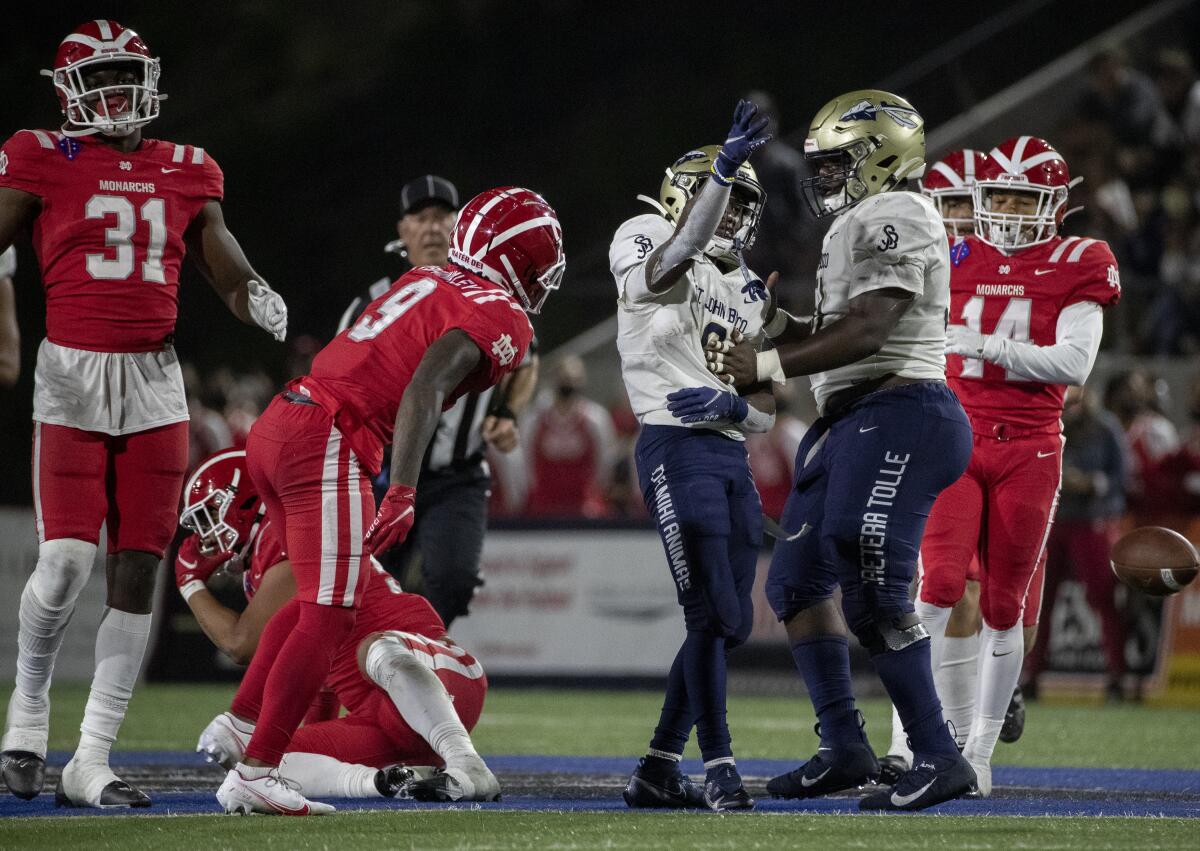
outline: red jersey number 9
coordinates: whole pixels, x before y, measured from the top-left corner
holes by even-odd
[[[437,285],[435,281],[426,278],[409,283],[391,295],[373,311],[364,312],[349,332],[349,339],[356,342],[366,341],[374,338],[403,315],[418,302],[433,292]]]

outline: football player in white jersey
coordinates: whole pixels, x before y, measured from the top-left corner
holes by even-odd
[[[623,793],[630,807],[706,807],[721,811],[753,808],[734,763],[726,717],[726,652],[747,638],[752,625],[751,591],[762,534],[762,511],[744,447],[744,433],[769,430],[775,417],[769,382],[755,382],[739,396],[707,370],[703,340],[727,340],[736,333],[750,340],[759,340],[768,298],[765,286],[746,266],[741,254],[753,241],[765,197],[747,158],[767,141],[766,122],[750,102],[741,101],[725,144],[692,150],[669,167],[657,201],[645,197],[656,212],[632,217],[618,228],[610,249],[610,265],[618,290],[618,342],[626,390],[642,428],[635,456],[647,509],[655,516],[688,631],[670,671],[663,709],[648,750]],[[686,777],[678,766],[693,726],[707,771],[703,788]]]
[[[908,598],[925,522],[937,494],[963,474],[971,454],[971,430],[962,408],[945,383],[945,321],[950,298],[948,246],[941,219],[931,200],[906,189],[905,179],[919,176],[925,167],[924,120],[905,100],[887,92],[860,89],[834,99],[819,110],[804,141],[815,176],[804,183],[805,195],[816,216],[835,216],[825,237],[817,274],[815,312],[810,321],[773,310],[765,329],[777,347],[757,354],[747,345],[714,344],[708,356],[715,371],[740,388],[774,375],[810,376],[820,415],[798,449],[795,486],[780,522],[797,533],[776,546],[766,587],[768,601],[787,630],[794,658],[816,710],[821,747],[806,764],[767,783],[775,797],[812,797],[864,784],[878,776],[878,763],[866,737],[851,689],[846,625],[866,649],[901,718],[915,754],[913,767],[891,787],[861,800],[862,809],[921,809],[967,792],[975,778],[945,724],[933,682],[929,636]],[[843,594],[840,614],[832,594],[839,584]]]

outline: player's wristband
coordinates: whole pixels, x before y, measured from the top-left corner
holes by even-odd
[[[780,335],[786,328],[790,315],[781,308],[777,308],[775,315],[768,323],[763,326],[763,331],[767,337],[773,339]]]
[[[204,582],[198,579],[194,579],[179,587],[179,591],[185,602],[188,602],[193,595],[206,587]]]
[[[779,354],[777,349],[769,349],[769,350],[757,353],[757,380],[761,382],[774,381],[781,383],[787,382],[781,363]]]

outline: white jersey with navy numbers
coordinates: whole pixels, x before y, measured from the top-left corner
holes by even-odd
[[[814,331],[846,316],[850,300],[866,292],[883,289],[902,289],[916,295],[879,352],[863,360],[811,376],[812,389],[821,413],[830,395],[856,384],[892,374],[910,378],[945,379],[945,328],[950,299],[950,272],[949,251],[943,223],[932,201],[916,192],[898,191],[872,196],[834,219],[824,239],[816,284]]]
[[[714,332],[719,339],[727,339],[735,328],[757,347],[762,338],[762,321],[765,303],[748,284],[740,268],[725,273],[706,256],[699,257],[672,288],[648,301],[634,302],[627,285],[636,276],[645,276],[645,264],[650,255],[674,234],[674,225],[658,214],[635,215],[619,227],[610,246],[609,258],[618,293],[618,348],[621,356],[623,377],[633,412],[641,424],[684,425],[668,411],[666,395],[678,389],[703,386],[726,390],[730,389],[707,369],[702,341]],[[715,429],[736,440],[745,438],[736,425],[697,423],[689,427]]]

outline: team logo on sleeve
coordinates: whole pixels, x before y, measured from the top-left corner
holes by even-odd
[[[652,240],[647,236],[643,234],[639,234],[634,237],[634,242],[638,247],[638,260],[644,259],[653,250],[654,246]]]
[[[509,334],[503,334],[492,343],[491,350],[496,357],[501,366],[507,366],[516,358],[517,351]]]
[[[879,240],[876,245],[878,251],[888,251],[898,246],[898,233],[893,225],[889,224],[884,226]]]
[[[1106,270],[1107,278],[1107,282],[1110,287],[1120,292],[1121,288],[1118,270],[1114,265],[1108,265]]]

